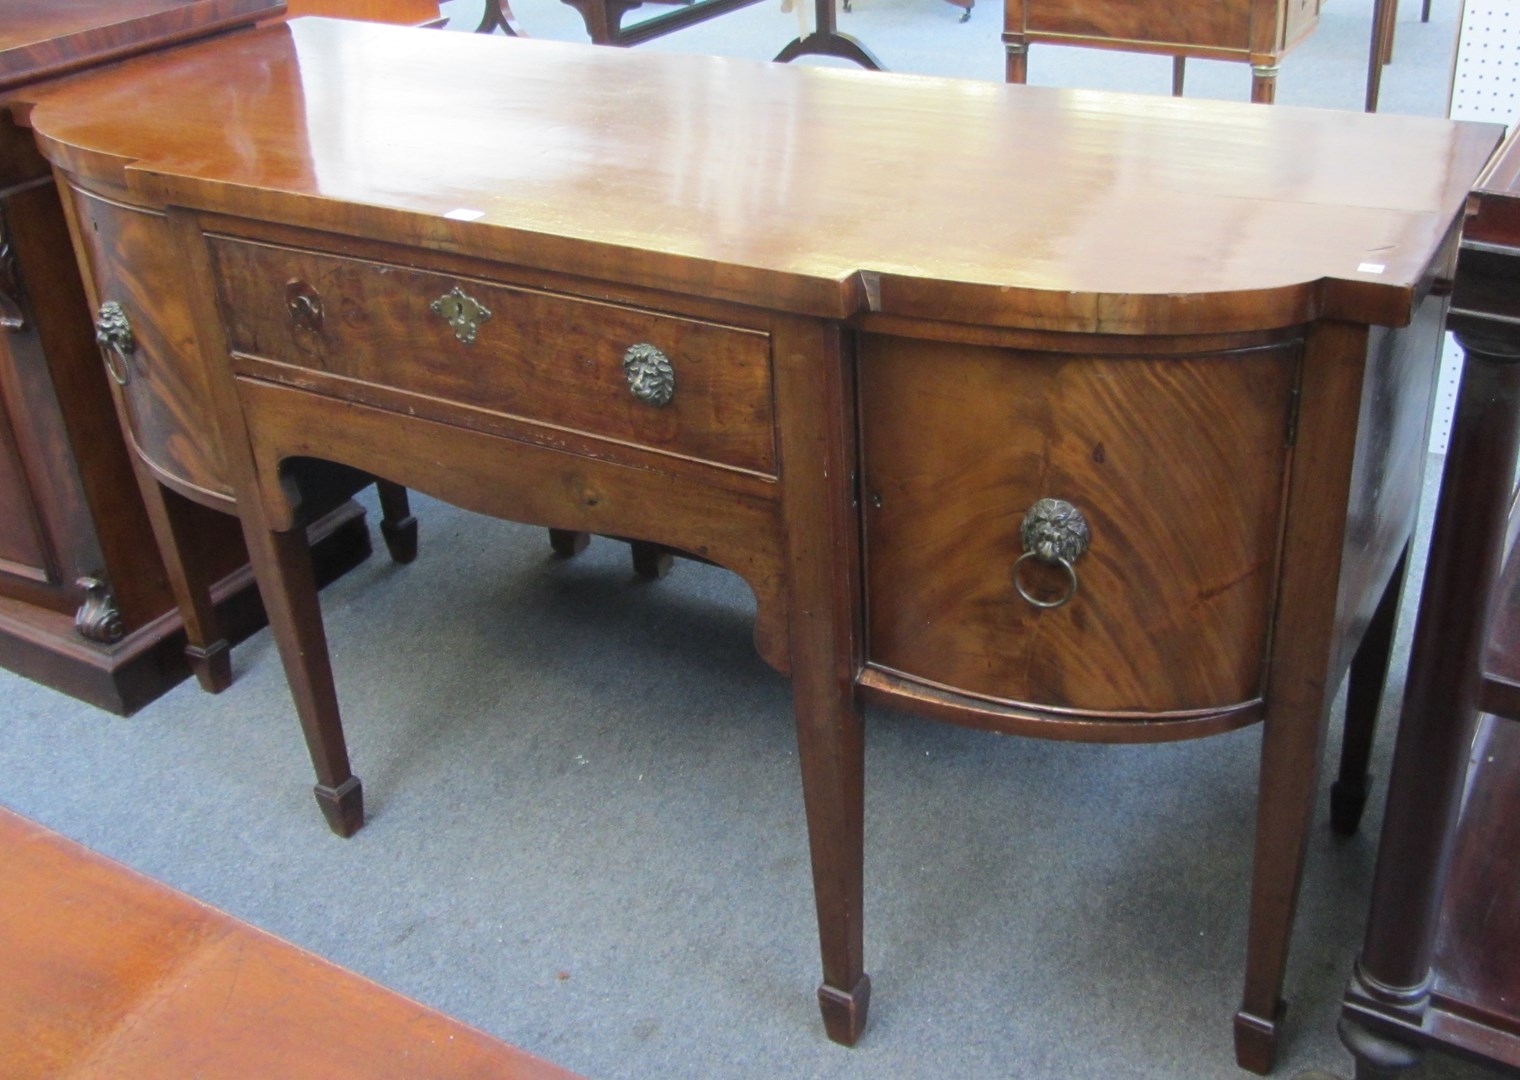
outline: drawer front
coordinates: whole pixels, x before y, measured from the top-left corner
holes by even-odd
[[[1121,358],[1021,352],[865,335],[860,370],[869,662],[924,681],[1004,703],[1108,714],[1142,714],[1223,708],[1259,697],[1264,676],[1287,459],[1288,416],[1300,358],[1297,344],[1211,357]],[[1065,500],[1083,513],[1090,529],[1090,546],[1065,569],[1032,557],[1014,568],[1024,549],[1019,530],[1027,510],[1043,498]],[[1058,601],[1075,583],[1076,591],[1063,606],[1041,609],[1019,594],[1014,577],[1034,601]]]
[[[235,352],[651,450],[773,475],[776,470],[769,339],[767,333],[489,281],[224,237],[210,238],[224,320]],[[624,354],[635,345],[652,346],[667,362],[672,393],[663,405],[638,396],[632,388]],[[447,316],[461,306],[474,327],[452,325]]]
[[[76,188],[70,192],[99,302],[119,304],[132,334],[129,355],[110,354],[121,417],[139,452],[160,471],[190,487],[224,496],[232,494],[224,459],[217,438],[206,372],[200,360],[188,290],[181,277],[182,267],[164,215],[122,204]]]

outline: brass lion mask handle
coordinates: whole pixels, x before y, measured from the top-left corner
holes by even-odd
[[[122,387],[130,383],[131,373],[129,358],[136,350],[136,342],[127,316],[121,305],[114,301],[107,301],[101,305],[95,325],[97,344],[102,348],[105,364],[112,378]]]
[[[653,407],[663,407],[669,404],[673,398],[675,390],[675,372],[669,360],[655,345],[640,343],[627,348],[622,363],[630,392],[639,400]]]
[[[1026,512],[1020,530],[1023,552],[1014,563],[1011,572],[1013,587],[1025,601],[1038,608],[1051,609],[1063,606],[1077,594],[1079,583],[1074,564],[1088,548],[1091,538],[1090,528],[1082,512],[1070,502],[1044,497]],[[1021,565],[1032,559],[1042,563],[1063,567],[1068,579],[1067,590],[1055,600],[1042,600],[1031,594],[1020,579]]]

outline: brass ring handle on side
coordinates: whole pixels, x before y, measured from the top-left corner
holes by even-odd
[[[130,357],[136,350],[136,342],[127,316],[120,304],[114,301],[107,301],[101,305],[95,325],[97,344],[101,347],[105,365],[112,378],[121,386],[127,386],[131,379]]]
[[[1015,560],[1011,569],[1012,583],[1019,596],[1034,607],[1047,610],[1062,607],[1078,593],[1079,579],[1074,564],[1088,548],[1091,538],[1090,528],[1083,513],[1073,504],[1060,499],[1044,498],[1036,502],[1026,513],[1020,528],[1020,537],[1024,552]],[[1028,560],[1061,567],[1067,575],[1067,588],[1063,594],[1052,600],[1039,599],[1025,587],[1020,575],[1020,567]]]

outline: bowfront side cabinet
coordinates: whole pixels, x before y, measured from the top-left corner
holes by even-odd
[[[1172,92],[1182,94],[1186,58],[1242,61],[1252,67],[1251,101],[1270,104],[1274,99],[1280,58],[1312,32],[1318,22],[1319,0],[1083,0],[1004,0],[1004,32],[1007,82],[1022,83],[1026,81],[1029,46],[1036,43],[1103,48],[1170,55],[1174,59]]]
[[[1491,127],[1285,109],[1050,92],[302,20],[157,62],[149,78],[105,77],[48,96],[31,114],[39,143],[62,175],[86,260],[110,230],[102,213],[151,218],[161,230],[134,264],[176,273],[200,352],[181,376],[202,386],[332,827],[346,836],[363,821],[299,522],[298,479],[316,461],[385,477],[481,512],[575,534],[604,532],[686,552],[735,571],[755,593],[757,649],[792,682],[824,976],[819,998],[830,1037],[852,1044],[864,1029],[870,989],[863,953],[863,700],[997,731],[1070,740],[1154,743],[1264,724],[1244,994],[1235,1027],[1238,1061],[1265,1072],[1282,1026],[1281,991],[1329,707],[1349,670],[1348,738],[1336,822],[1353,829],[1418,492],[1448,275],[1467,189],[1497,139]],[[144,386],[134,431],[175,430],[170,387]],[[99,123],[100,109],[147,95],[132,124]],[[145,327],[181,318],[149,305]],[[1248,148],[1214,169],[1220,145]]]
[[[80,70],[249,25],[284,10],[280,0],[85,0],[64,4],[26,0],[7,4],[0,25],[0,664],[114,712],[129,713],[182,680],[192,668],[226,663],[202,652],[185,661],[186,630],[195,641],[196,606],[175,603],[182,561],[204,582],[198,607],[210,616],[212,595],[222,605],[229,633],[244,635],[258,622],[257,603],[235,518],[189,506],[175,508],[178,546],[161,556],[154,532],[167,518],[156,489],[139,489],[134,462],[117,423],[107,374],[60,201],[49,167],[16,119],[51,84]],[[363,558],[370,548],[358,507],[350,507],[323,524],[325,568],[333,574]],[[186,429],[172,439],[180,454],[191,458],[212,429],[193,402],[168,383],[140,379],[131,392],[165,390],[162,409]],[[187,327],[160,270],[168,252],[142,263],[134,285],[167,319],[165,348],[185,350]],[[98,240],[139,248],[137,233]],[[106,356],[118,377],[128,373],[117,349]],[[159,348],[155,327],[145,327],[145,348]]]

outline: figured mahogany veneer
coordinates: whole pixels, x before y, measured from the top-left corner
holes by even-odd
[[[1498,137],[1495,129],[1436,121],[1054,91],[299,20],[50,94],[30,116],[41,146],[67,182],[162,214],[189,302],[222,450],[332,828],[345,835],[362,825],[361,786],[349,763],[320,615],[288,479],[321,460],[379,475],[490,514],[548,526],[567,555],[592,531],[693,553],[741,574],[757,596],[756,646],[792,681],[824,972],[819,998],[829,1036],[850,1044],[862,1034],[871,990],[863,957],[863,699],[1006,732],[1129,742],[1187,738],[1265,720],[1245,990],[1236,1023],[1238,1060],[1264,1072],[1281,1027],[1281,990],[1328,709],[1349,669],[1352,691],[1336,825],[1354,829],[1417,495],[1449,272],[1466,191]],[[1016,592],[1019,520],[1041,498],[1073,500],[1091,521],[1091,545],[1072,565],[1081,587],[1065,606],[1038,610]],[[638,399],[620,369],[627,349],[646,343],[669,357],[675,395],[663,406]],[[461,295],[492,312],[459,338],[433,302]],[[1063,572],[1024,560],[1020,581],[1035,595],[1061,586]]]
[[[465,277],[364,260],[334,258],[315,252],[217,237],[210,243],[219,299],[227,319],[229,345],[251,372],[278,378],[257,360],[294,366],[418,397],[442,399],[484,411],[665,453],[709,461],[774,476],[776,469],[769,340],[765,332]],[[668,405],[649,405],[630,394],[622,364],[626,347],[640,342],[657,346],[674,366],[676,391]],[[466,343],[430,305],[457,289],[489,312]],[[321,308],[320,326],[290,318],[292,291]]]
[[[1133,356],[995,349],[868,334],[861,337],[861,397],[868,654],[872,665],[1015,707],[1148,717],[1241,710],[1243,723],[1257,713],[1276,568],[1277,532],[1289,456],[1287,433],[1301,353],[1299,340],[1153,364]],[[1085,510],[1097,542],[1078,562],[1080,615],[1070,618],[1032,606],[1009,589],[1009,573],[988,573],[1021,547],[1018,528],[1026,510],[1045,495],[1057,495]],[[1066,587],[1059,568],[1033,565],[1019,574],[1054,597]]]

